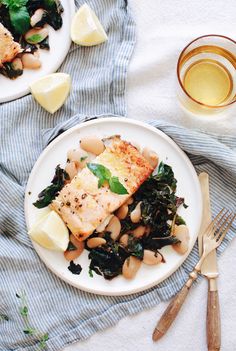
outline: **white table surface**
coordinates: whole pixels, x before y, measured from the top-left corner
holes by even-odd
[[[195,37],[206,34],[222,34],[236,39],[236,27],[235,0],[141,0],[129,0],[137,25],[137,42],[128,72],[127,100],[128,104],[128,117],[143,120],[163,118],[167,121],[184,125],[193,128],[198,127],[209,131],[221,133],[236,133],[236,107],[232,109],[227,116],[217,122],[207,121],[192,118],[181,109],[177,102],[175,93],[176,89],[175,71],[177,58],[182,48]],[[183,351],[207,351],[205,326],[206,312],[207,284],[205,280],[191,291],[179,317],[171,328],[166,336],[157,343],[152,342],[151,335],[156,322],[168,303],[161,303],[151,310],[147,310],[137,315],[123,319],[117,325],[95,335],[89,339],[67,347],[64,351],[108,351],[112,350],[121,351]],[[222,351],[236,351],[236,277],[235,273],[236,261],[236,239],[218,261],[220,273],[219,284],[222,330]]]

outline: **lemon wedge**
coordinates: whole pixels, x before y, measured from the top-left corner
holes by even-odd
[[[34,97],[39,104],[49,112],[53,114],[55,112],[63,105],[65,101],[69,94],[71,85],[71,79],[69,75],[64,73],[54,73],[49,75],[48,75],[41,78],[30,85],[31,92]]]
[[[106,41],[108,38],[99,20],[93,10],[85,3],[85,4],[81,6],[75,15],[72,21],[71,28],[71,35],[72,41],[79,45],[86,46],[92,46],[100,44]]]
[[[66,251],[69,241],[69,233],[68,229],[63,221],[59,215],[54,211],[50,211],[50,212],[37,221],[32,227],[29,231],[29,234],[32,240],[36,242],[41,246],[48,249],[56,251]]]

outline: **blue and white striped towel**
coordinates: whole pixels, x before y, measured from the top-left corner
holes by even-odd
[[[0,312],[8,315],[11,320],[0,322],[0,351],[32,351],[37,349],[37,338],[24,335],[22,331],[24,326],[18,311],[18,301],[14,294],[23,288],[26,292],[30,309],[30,323],[43,332],[49,331],[48,350],[58,350],[73,342],[87,338],[95,332],[115,324],[121,318],[157,304],[162,300],[167,300],[180,289],[198,257],[196,246],[180,269],[164,282],[145,292],[124,297],[109,297],[93,295],[73,288],[48,271],[33,249],[26,232],[23,209],[24,190],[31,168],[45,145],[61,131],[87,119],[86,116],[111,115],[125,115],[125,104],[124,99],[126,70],[135,40],[134,25],[124,0],[94,0],[88,2],[102,20],[109,35],[109,42],[102,46],[91,48],[81,48],[73,46],[61,70],[72,74],[74,90],[63,108],[51,117],[36,104],[30,96],[0,106],[1,128],[0,184],[1,200],[0,227]],[[228,136],[219,137],[195,132],[160,121],[150,122],[174,139],[181,148],[187,152],[198,172],[205,171],[210,174],[211,184],[211,196],[214,214],[222,207],[231,204],[236,211],[236,138]],[[232,229],[218,252],[223,251],[233,236]],[[92,66],[96,68],[91,76]],[[77,69],[79,63],[81,69]]]

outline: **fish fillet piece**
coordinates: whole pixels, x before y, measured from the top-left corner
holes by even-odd
[[[9,31],[0,23],[0,68],[4,62],[11,62],[16,55],[22,51],[20,44],[14,41],[13,37]]]
[[[101,164],[109,169],[112,175],[118,177],[120,181],[127,190],[128,194],[122,195],[111,192],[108,185],[104,184],[101,188],[98,188],[98,178],[86,167],[74,177],[70,184],[65,185],[56,198],[52,203],[50,207],[60,215],[75,237],[79,240],[85,240],[106,218],[123,204],[134,193],[147,178],[152,173],[153,169],[148,162],[134,146],[127,142],[119,139],[114,139],[110,146],[106,147],[103,153],[94,159],[93,163]]]

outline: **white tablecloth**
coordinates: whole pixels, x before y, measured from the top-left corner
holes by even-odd
[[[181,109],[176,99],[176,64],[178,56],[182,48],[195,37],[206,34],[222,34],[236,39],[236,25],[235,0],[161,0],[129,0],[137,25],[137,44],[129,67],[127,96],[128,106],[128,117],[143,120],[162,118],[170,122],[182,124],[191,128],[198,127],[212,132],[225,133],[236,133],[236,106],[231,110],[227,116],[217,121],[193,119]],[[121,351],[183,351],[207,351],[205,326],[206,314],[207,283],[204,279],[197,287],[193,288],[178,318],[165,337],[157,343],[152,342],[151,335],[156,322],[165,308],[167,304],[162,303],[152,310],[147,310],[137,315],[123,319],[116,326],[95,335],[88,340],[67,347],[64,351],[108,351],[112,350]],[[236,279],[235,275],[236,259],[236,239],[219,260],[219,267],[220,273],[219,284],[222,330],[222,351],[236,351],[236,335],[235,331],[236,319]]]

